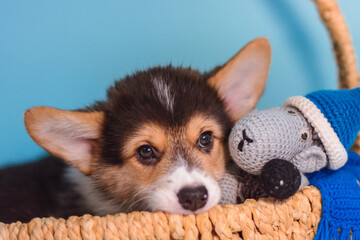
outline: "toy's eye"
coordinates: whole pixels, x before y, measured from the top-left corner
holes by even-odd
[[[288,114],[291,115],[296,115],[297,114],[297,110],[296,110],[293,108],[288,108],[287,111]]]
[[[198,147],[202,150],[206,152],[209,152],[211,150],[213,143],[213,139],[212,132],[210,131],[206,131],[201,134],[197,142]]]
[[[248,137],[246,133],[246,129],[245,129],[242,131],[243,135],[243,139],[239,142],[238,146],[238,150],[241,152],[243,152],[243,149],[245,141],[249,144],[254,142],[254,140]]]
[[[139,162],[145,165],[153,165],[158,162],[158,160],[156,154],[156,150],[150,145],[142,145],[136,150]]]
[[[299,135],[301,140],[304,141],[308,140],[311,136],[311,134],[309,130],[310,129],[304,128],[300,130]]]

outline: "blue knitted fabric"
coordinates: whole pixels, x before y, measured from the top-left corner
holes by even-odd
[[[314,239],[350,239],[350,230],[352,233],[352,239],[360,239],[360,156],[350,151],[348,155],[348,160],[345,166],[335,171],[330,169],[326,169],[307,175],[311,184],[319,188],[322,196],[322,216],[318,226],[318,231]],[[338,231],[340,229],[340,234]]]
[[[316,105],[327,119],[338,136],[345,149],[348,151],[355,139],[360,129],[360,88],[356,88],[351,90],[325,90],[313,92],[305,96]]]

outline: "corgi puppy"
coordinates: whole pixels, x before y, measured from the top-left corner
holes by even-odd
[[[182,214],[197,214],[208,210],[218,203],[221,197],[219,182],[224,174],[229,155],[227,148],[227,139],[233,123],[252,110],[263,92],[270,65],[270,45],[266,39],[260,38],[249,43],[225,64],[207,73],[201,73],[193,69],[170,66],[156,67],[124,77],[108,89],[106,101],[100,101],[85,109],[70,111],[47,107],[34,107],[25,112],[25,123],[29,136],[52,155],[39,161],[19,166],[10,167],[0,170],[0,222],[22,221],[26,222],[35,217],[67,217],[73,215],[91,214],[102,215],[138,210],[159,211]]]

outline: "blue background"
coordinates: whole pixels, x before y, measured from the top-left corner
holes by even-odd
[[[46,153],[31,140],[27,134],[23,124],[23,112],[33,106],[42,105],[68,109],[78,108],[90,104],[95,100],[104,98],[107,87],[115,80],[138,69],[142,69],[159,64],[190,65],[201,70],[207,70],[226,61],[249,41],[257,37],[266,37],[271,41],[273,55],[270,75],[265,93],[259,104],[259,109],[281,105],[286,98],[295,95],[302,95],[314,90],[336,88],[337,71],[331,50],[330,40],[324,27],[318,17],[314,4],[309,0],[259,0],[255,1],[235,0],[220,1],[216,0],[153,0],[149,1],[143,0],[121,1],[117,0],[99,1],[92,0],[32,1],[7,1],[1,0],[0,6],[0,166],[32,160]],[[353,36],[355,47],[360,49],[360,29],[358,13],[360,1],[352,0],[341,0],[339,2]]]

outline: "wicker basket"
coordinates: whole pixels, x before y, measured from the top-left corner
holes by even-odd
[[[127,214],[110,215],[103,217],[85,215],[81,217],[72,216],[68,219],[42,218],[36,218],[28,223],[17,222],[10,224],[0,223],[0,240],[15,239],[27,240],[34,239],[144,239],[270,239],[311,239],[315,236],[321,216],[321,195],[318,189],[314,187],[305,187],[291,198],[281,201],[277,201],[272,199],[248,200],[243,204],[218,206],[203,214],[186,216],[159,212],[154,213],[144,212],[134,212]],[[339,70],[339,88],[353,88],[358,86],[358,79],[359,75],[357,71],[356,60],[349,32],[337,4],[334,0],[314,0],[322,19],[329,31],[335,52]],[[358,137],[352,149],[359,153],[360,139]]]
[[[85,215],[81,217],[72,217],[68,219],[42,218],[35,218],[26,225],[19,222],[8,224],[0,224],[0,239],[20,239],[24,240],[31,239],[95,239],[178,239],[252,239],[272,239],[310,239],[314,237],[321,214],[321,198],[319,190],[313,187],[307,187],[289,199],[277,202],[272,200],[262,199],[258,201],[248,199],[244,204],[234,205],[216,206],[208,212],[202,214],[185,216],[160,212],[153,213],[145,212],[133,212],[129,214],[120,214],[103,217]]]

